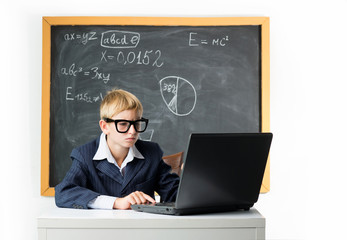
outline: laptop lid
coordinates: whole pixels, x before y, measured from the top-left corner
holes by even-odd
[[[182,214],[187,209],[194,212],[199,212],[199,209],[204,210],[219,211],[235,209],[249,209],[258,199],[272,138],[272,133],[217,133],[213,134],[209,133],[204,134],[194,133],[190,136],[189,146],[187,150],[175,205],[175,209],[181,209]]]

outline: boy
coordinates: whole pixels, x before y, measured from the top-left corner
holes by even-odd
[[[102,133],[100,137],[84,145],[74,149],[71,154],[72,165],[62,182],[55,187],[55,200],[58,207],[74,208],[123,209],[129,209],[131,205],[149,202],[154,203],[154,190],[158,193],[164,202],[175,202],[179,180],[178,175],[170,173],[171,168],[163,162],[162,157],[163,153],[158,144],[138,140],[138,135],[146,129],[149,120],[142,118],[143,108],[139,100],[132,93],[118,89],[109,92],[102,101],[100,108],[100,119],[99,123]]]

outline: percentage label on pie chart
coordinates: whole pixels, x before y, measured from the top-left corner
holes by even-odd
[[[190,114],[194,110],[196,103],[197,98],[196,91],[193,85],[187,80],[183,78],[175,76],[167,76],[159,81],[161,94],[164,101],[169,110],[174,114],[178,116],[185,116]]]

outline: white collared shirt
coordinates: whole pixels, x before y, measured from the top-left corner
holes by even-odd
[[[141,154],[135,146],[130,147],[128,153],[126,157],[120,167],[116,162],[116,161],[112,155],[106,141],[106,136],[103,132],[100,136],[100,139],[98,149],[96,153],[93,158],[94,161],[98,161],[107,159],[108,162],[115,165],[119,170],[122,175],[124,175],[124,170],[126,166],[129,162],[133,161],[134,157],[138,158],[139,159],[144,159],[143,155]],[[88,203],[88,207],[92,208],[103,209],[113,209],[113,207],[114,201],[118,198],[116,197],[109,196],[103,195],[99,196]]]
[[[107,159],[108,162],[113,164],[118,167],[118,168],[123,176],[124,174],[124,169],[129,162],[133,161],[134,157],[138,158],[139,159],[144,159],[143,155],[138,151],[135,145],[129,148],[129,151],[121,166],[118,166],[115,159],[114,159],[108,146],[106,140],[106,136],[103,132],[100,137],[100,140],[97,152],[96,153],[93,158],[93,160],[102,160]]]

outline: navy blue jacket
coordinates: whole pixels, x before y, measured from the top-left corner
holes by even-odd
[[[170,173],[171,169],[162,159],[163,153],[158,144],[139,140],[136,142],[135,146],[144,157],[144,159],[135,159],[127,164],[124,178],[117,167],[106,160],[94,161],[93,158],[99,146],[99,137],[93,141],[74,149],[71,154],[72,161],[72,165],[62,182],[55,187],[55,202],[58,207],[73,208],[88,208],[87,203],[100,195],[105,195],[119,197],[123,197],[135,191],[141,191],[149,195],[154,198],[154,190],[158,193],[163,201],[168,202],[175,202],[179,181],[178,175]]]

